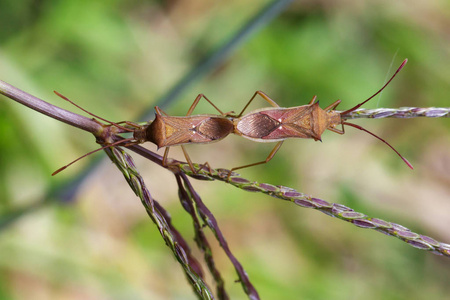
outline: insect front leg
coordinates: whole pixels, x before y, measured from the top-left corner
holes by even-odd
[[[166,147],[163,157],[162,164],[162,166],[166,168],[172,166],[170,165],[175,165],[168,162],[168,156],[170,148],[171,147]],[[181,144],[181,147],[182,149],[188,164],[195,175],[197,172],[194,167],[192,162],[184,147]]]
[[[163,167],[167,167],[168,166],[167,161],[167,159],[170,147],[166,147],[163,157],[162,164]]]
[[[128,121],[120,121],[122,122],[118,122],[114,124],[125,124],[131,127],[136,128],[141,128],[142,126],[136,123]]]
[[[342,135],[343,133],[344,135],[345,131],[343,124],[342,125],[342,129],[338,129],[334,127],[328,127],[327,129],[331,131]]]
[[[194,174],[197,174],[198,171],[194,168],[193,164],[184,146],[182,144],[181,146],[182,150],[187,161],[191,169]]]
[[[118,128],[123,130],[123,132],[133,132],[137,129],[142,129],[143,127],[143,126],[133,122],[127,121],[123,121],[112,124]],[[116,126],[120,124],[124,124],[128,126],[129,127],[120,126]]]
[[[233,168],[229,171],[227,178],[227,182],[228,181],[233,171],[240,169],[241,169],[258,165],[268,163],[275,155],[282,145],[284,141],[281,141],[277,143],[273,149],[269,154],[267,158],[263,161],[258,162],[242,166]]]

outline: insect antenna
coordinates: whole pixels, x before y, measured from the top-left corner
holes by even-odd
[[[367,99],[361,103],[357,105],[352,108],[340,113],[341,115],[342,116],[343,116],[351,112],[352,112],[360,107],[377,95],[382,91],[384,90],[384,89],[393,79],[406,64],[408,60],[409,59],[405,59],[394,74],[384,86],[374,94]]]
[[[60,168],[51,174],[53,176],[57,174],[76,162],[87,156],[96,152],[102,150],[106,148],[115,146],[126,143],[126,142],[135,140],[133,139],[135,138],[128,138],[104,146],[89,152],[74,160],[68,164]]]
[[[54,91],[54,93],[63,99],[67,101],[76,107],[88,114],[96,118],[119,128],[128,132],[132,132],[133,130],[117,124],[117,123],[107,120],[88,111],[75,103],[63,95],[56,91]]]
[[[358,129],[366,132],[378,139],[390,147],[402,160],[406,163],[409,168],[413,169],[413,167],[409,161],[405,158],[391,145],[386,141],[380,137],[371,132],[364,128],[358,125],[352,123],[346,122],[342,122],[343,125],[347,125]]]
[[[118,141],[104,146],[89,152],[76,159],[52,173],[52,177],[76,162],[85,157],[98,151],[102,150],[106,148],[123,144],[126,144],[127,142],[131,142],[135,140],[133,136],[132,138],[129,138]],[[133,130],[120,125],[114,122],[107,120],[88,111],[75,103],[63,95],[56,91],[54,91],[54,93],[63,99],[67,101],[84,112],[96,118],[116,127],[126,131],[127,132],[133,132]]]

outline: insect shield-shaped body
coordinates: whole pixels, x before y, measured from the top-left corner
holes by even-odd
[[[138,141],[148,141],[156,144],[158,148],[189,144],[202,144],[215,142],[224,138],[228,135],[233,132],[233,122],[226,117],[218,115],[200,115],[177,117],[162,115],[160,109],[156,107],[156,118],[147,126],[143,130],[134,132],[134,138]]]
[[[340,114],[334,111],[327,111],[319,107],[318,102],[306,105],[289,108],[265,108],[253,111],[246,115],[235,120],[235,133],[248,139],[260,142],[277,142],[289,138],[302,138],[307,139],[311,138],[317,141],[321,141],[321,136],[326,129],[333,130],[335,126],[341,124],[341,119]],[[315,98],[311,101],[314,102]]]

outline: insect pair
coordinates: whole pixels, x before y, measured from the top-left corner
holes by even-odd
[[[127,146],[149,142],[155,143],[159,149],[165,147],[162,165],[167,166],[169,150],[171,146],[180,146],[189,165],[194,173],[199,172],[195,168],[184,146],[188,144],[205,144],[219,141],[232,133],[256,142],[278,142],[265,160],[230,169],[228,179],[232,171],[266,163],[271,160],[282,145],[285,139],[292,138],[312,139],[321,141],[322,134],[327,129],[339,134],[344,134],[344,124],[366,132],[380,140],[390,147],[412,169],[412,165],[396,150],[386,141],[362,127],[352,123],[346,122],[346,115],[357,109],[377,95],[387,86],[407,62],[406,58],[395,73],[383,87],[366,100],[350,109],[339,113],[335,110],[342,100],[336,101],[324,109],[320,108],[315,96],[307,105],[287,108],[283,108],[263,92],[257,91],[239,114],[229,113],[224,113],[203,94],[199,94],[189,109],[186,116],[169,116],[160,107],[155,107],[156,115],[154,120],[144,125],[140,125],[132,122],[126,122],[114,123],[90,113],[59,93],[55,93],[90,115],[124,131],[133,133],[133,137],[116,142],[90,152],[56,171],[51,175],[55,175],[83,157],[102,149],[113,146]],[[219,115],[211,114],[191,115],[202,97],[219,112]],[[272,106],[252,111],[244,115],[245,110],[258,95]],[[207,162],[202,166],[211,169]],[[341,124],[341,129],[335,128]]]

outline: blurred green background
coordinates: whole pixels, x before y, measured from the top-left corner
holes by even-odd
[[[96,158],[105,157],[103,152],[87,158],[55,177],[49,176],[54,170],[98,146],[91,135],[53,120],[0,96],[0,299],[196,299],[180,268],[120,173],[106,159],[82,181],[73,201],[63,203],[46,195],[72,180]],[[322,108],[341,98],[340,110],[349,108],[374,94],[406,57],[410,61],[383,94],[367,104],[365,108],[412,106],[450,106],[450,5],[448,1],[296,1],[210,73],[189,87],[166,111],[172,115],[184,115],[198,93],[204,93],[223,111],[239,111],[256,90],[263,90],[282,106],[304,105],[317,93]],[[199,61],[233,35],[268,2],[254,1],[107,1],[1,0],[0,5],[0,79],[58,106],[79,112],[51,92],[55,89],[90,111],[113,121],[129,120],[135,121]],[[263,195],[244,192],[224,183],[193,181],[197,190],[216,217],[234,253],[243,265],[263,299],[447,299],[450,291],[450,260],[411,248],[398,240]],[[450,124],[448,119],[360,120],[354,121],[391,142],[416,168],[411,172],[390,149],[365,133],[349,128],[344,136],[326,132],[321,143],[305,140],[288,140],[268,165],[242,170],[244,177],[262,182],[285,185],[326,200],[344,204],[369,215],[398,223],[444,242],[450,242]],[[229,137],[221,143],[188,147],[192,160],[199,162],[209,161],[212,166],[229,168],[264,159],[274,145],[253,143],[238,137]],[[190,219],[178,203],[176,184],[171,174],[136,156],[136,161],[152,194],[172,215],[174,223],[193,245]],[[217,264],[224,276],[232,299],[245,299],[234,270],[217,243],[212,242]],[[21,208],[29,211],[14,222],[6,222]],[[200,104],[197,113],[212,113],[212,108]],[[173,149],[170,154],[181,159],[180,151]],[[253,108],[265,106],[263,101],[254,103]]]

